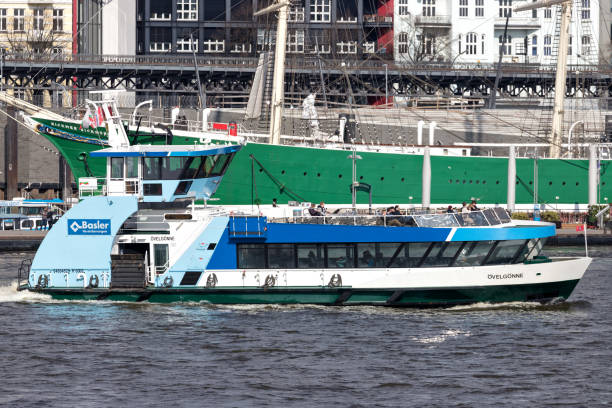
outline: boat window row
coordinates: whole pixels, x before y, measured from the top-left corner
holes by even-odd
[[[520,263],[539,255],[546,239],[521,240],[492,241],[438,242],[380,243],[334,243],[300,244],[238,244],[237,249],[238,269],[302,269],[335,268],[400,268],[470,266],[513,264]]]
[[[233,154],[219,154],[210,156],[176,157],[148,157],[144,158],[143,179],[148,180],[174,180],[216,177],[223,175],[230,161]]]
[[[143,158],[143,180],[178,180],[217,177],[223,175],[234,153],[206,156],[197,156],[187,157],[183,156],[171,157],[147,157]],[[111,179],[138,178],[138,157],[111,157],[110,162]]]

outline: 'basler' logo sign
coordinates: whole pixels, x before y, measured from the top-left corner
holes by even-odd
[[[110,235],[110,227],[111,223],[110,219],[68,219],[67,226],[68,224],[68,235]]]

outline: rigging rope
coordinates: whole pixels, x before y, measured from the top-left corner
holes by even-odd
[[[252,160],[252,169],[253,185],[255,188],[255,193],[257,196],[257,192],[255,182],[254,167],[253,163],[256,162],[260,168],[279,188],[281,194],[285,194],[289,195],[292,199],[298,199],[302,202],[308,201],[302,197],[288,188],[288,187],[275,177],[266,169],[260,161],[255,158],[253,154],[249,156]],[[258,198],[256,196],[256,201]]]

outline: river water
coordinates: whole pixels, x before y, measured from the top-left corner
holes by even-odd
[[[19,261],[32,253],[1,254],[0,276],[0,407],[107,406],[156,407],[327,406],[350,407],[391,406],[505,406],[612,406],[612,252],[604,248],[593,252],[594,262],[568,302],[550,305],[523,303],[424,310],[360,307],[266,306],[221,307],[197,304],[156,305],[103,302],[56,302],[44,296],[16,292],[14,278]],[[578,248],[548,250],[549,255],[581,255]]]

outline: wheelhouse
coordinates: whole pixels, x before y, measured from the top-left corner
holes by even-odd
[[[105,157],[107,161],[107,175],[106,179],[80,178],[79,183],[80,196],[99,195],[118,196],[135,195],[143,202],[170,202],[181,199],[210,199],[240,146],[148,146],[138,145],[119,149],[111,148],[89,153],[91,157]]]

